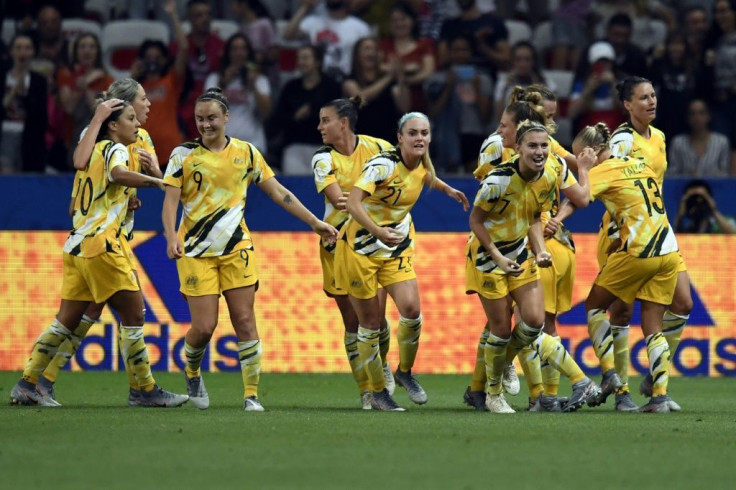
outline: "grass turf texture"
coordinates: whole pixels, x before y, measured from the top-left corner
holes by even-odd
[[[404,414],[360,411],[359,396],[349,375],[263,374],[260,394],[266,413],[245,413],[242,408],[242,387],[240,374],[204,374],[212,405],[204,412],[189,404],[177,409],[127,408],[127,380],[122,373],[62,373],[56,388],[62,409],[9,406],[9,392],[21,373],[0,372],[0,472],[3,488],[254,488],[481,488],[668,488],[731,488],[736,450],[736,420],[733,379],[674,378],[670,390],[684,411],[667,415],[614,413],[612,396],[606,405],[569,414],[521,413],[502,415],[475,412],[462,404],[462,395],[470,376],[438,375],[418,376],[430,397],[427,406],[412,405],[403,389],[397,387],[396,400],[409,410]],[[185,392],[182,374],[156,373],[157,382],[169,390]],[[522,393],[507,398],[518,411],[526,407],[527,395],[522,378]],[[561,395],[569,394],[569,384],[563,381]],[[639,379],[633,379],[631,387],[638,387]]]

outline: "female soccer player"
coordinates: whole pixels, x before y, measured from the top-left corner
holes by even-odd
[[[378,155],[366,162],[346,202],[350,218],[343,228],[335,257],[337,286],[347,291],[359,321],[358,334],[358,352],[373,389],[373,409],[403,411],[393,399],[386,388],[379,350],[379,330],[383,316],[378,295],[378,285],[383,286],[396,304],[400,314],[398,333],[400,363],[395,373],[396,383],[404,387],[413,403],[422,404],[428,402],[426,393],[411,372],[416,357],[422,325],[418,286],[412,262],[414,255],[414,230],[410,212],[415,204],[424,185],[440,190],[463,205],[467,210],[468,202],[464,194],[437,178],[428,152],[431,136],[429,120],[423,113],[413,112],[400,117],[398,128],[398,144],[396,148]]]
[[[226,136],[226,126],[229,118],[228,101],[219,88],[210,88],[198,98],[195,107],[195,120],[201,137],[195,141],[183,144],[174,150],[165,175],[166,192],[162,215],[169,259],[176,259],[181,291],[186,297],[193,320],[185,338],[186,374],[189,394],[194,405],[201,409],[209,408],[209,398],[200,371],[202,359],[218,321],[218,302],[221,292],[225,298],[238,341],[239,358],[244,386],[244,411],[264,411],[263,406],[257,397],[262,349],[256,326],[254,302],[258,281],[256,259],[250,233],[243,218],[248,186],[254,182],[276,203],[307,224],[326,241],[335,243],[338,230],[317,218],[289,191],[280,184],[258,150],[252,144]],[[184,207],[178,231],[175,223],[179,201]]]
[[[80,175],[87,167],[103,122],[114,111],[121,108],[124,102],[130,103],[134,108],[138,121],[142,126],[147,121],[150,103],[142,86],[133,79],[122,79],[112,83],[106,93],[108,98],[98,104],[93,118],[82,133],[73,157],[74,165],[78,172],[74,182],[79,182]],[[75,354],[85,336],[94,323],[100,318],[104,304],[91,303],[81,321],[70,338],[62,343],[54,359],[38,379],[38,389],[44,395],[54,398],[54,385],[59,373]],[[159,178],[163,178],[151,138],[145,129],[139,127],[136,141],[128,146],[129,160],[129,170],[139,172]],[[130,188],[128,194],[128,208],[124,221],[124,231],[121,235],[121,245],[126,255],[131,258],[131,265],[135,272],[132,250],[128,242],[133,238],[134,212],[141,204],[137,198],[135,188]],[[143,402],[138,383],[132,372],[128,371],[129,384],[128,405],[139,406]],[[119,346],[124,345],[119,335]]]
[[[21,379],[10,392],[13,403],[59,406],[52,398],[40,394],[36,387],[37,379],[55,356],[60,344],[71,337],[72,332],[66,325],[78,325],[90,304],[107,302],[121,315],[121,346],[128,368],[136,377],[144,404],[150,406],[178,406],[188,401],[188,396],[172,394],[159,388],[153,379],[143,337],[143,298],[129,260],[118,237],[127,211],[128,187],[163,186],[161,179],[128,170],[129,154],[126,146],[136,142],[140,124],[137,119],[135,109],[127,102],[124,107],[113,112],[102,125],[101,140],[95,146],[89,168],[80,176],[73,208],[73,229],[64,246],[64,271],[60,309],[54,322],[38,338]]]
[[[667,165],[665,141],[665,135],[650,124],[656,116],[657,102],[656,94],[649,80],[639,77],[627,77],[617,85],[619,97],[627,112],[628,121],[617,128],[611,136],[610,147],[613,156],[621,158],[627,156],[644,159],[654,172],[654,181],[661,190]],[[638,408],[631,398],[628,386],[629,346],[629,323],[634,306],[617,301],[610,308],[610,322],[605,316],[597,319],[603,332],[610,330],[612,335],[591,336],[594,340],[593,346],[600,360],[603,373],[601,404],[609,394],[616,392],[616,410],[632,411]],[[678,271],[678,279],[672,303],[664,313],[663,334],[674,356],[693,304],[690,289],[690,282],[685,262],[681,259]],[[601,269],[605,265],[608,255],[621,248],[622,242],[618,237],[616,223],[611,220],[610,213],[605,213],[599,233],[598,252],[598,262]],[[651,396],[652,380],[646,376],[640,387],[641,394]],[[670,399],[668,403],[672,410],[678,411],[681,407]]]
[[[549,148],[549,137],[545,125],[524,120],[515,132],[519,157],[496,168],[486,175],[476,196],[470,218],[471,236],[468,243],[466,269],[466,292],[478,294],[488,321],[489,332],[484,347],[484,357],[488,380],[486,403],[488,410],[498,413],[514,413],[503,396],[501,382],[504,369],[522,348],[535,342],[541,335],[544,322],[544,305],[537,267],[550,267],[552,257],[546,250],[539,216],[557,187],[558,177],[553,171],[545,171]],[[565,409],[574,410],[598,396],[598,388],[580,369],[569,356],[554,357],[549,339],[545,348],[549,361],[568,376],[573,384],[573,394]],[[511,300],[517,303],[520,321],[511,333]],[[530,254],[529,243],[534,255]]]
[[[355,135],[358,111],[364,103],[363,97],[357,96],[348,99],[337,99],[328,103],[320,109],[318,130],[321,134],[324,145],[312,157],[312,166],[317,191],[325,195],[325,221],[340,230],[349,218],[346,208],[347,195],[360,174],[364,161],[393,146],[385,140],[364,135]],[[334,298],[341,315],[345,329],[344,342],[347,357],[361,396],[362,408],[367,410],[371,409],[372,392],[367,375],[358,355],[357,344],[358,319],[345,291],[335,285],[335,244],[322,241],[320,245],[320,257],[323,273],[323,289],[328,297]],[[384,377],[389,393],[393,395],[395,384],[387,357],[390,341],[390,329],[388,321],[385,317],[386,289],[379,289],[379,304],[383,317],[379,338]]]
[[[579,157],[579,166],[598,163],[590,172],[591,197],[601,199],[614,222],[619,224],[618,233],[623,246],[610,254],[596,279],[585,302],[590,336],[597,354],[602,345],[607,351],[611,350],[611,336],[605,323],[606,309],[616,300],[630,305],[638,298],[641,303],[642,329],[645,337],[652,381],[652,393],[649,403],[638,410],[645,412],[665,413],[671,410],[670,399],[667,393],[670,349],[663,333],[663,318],[667,305],[671,304],[677,287],[681,258],[677,252],[677,242],[667,218],[655,168],[646,158],[615,157],[609,147],[609,130],[605,124],[600,123],[593,127],[588,126],[581,131],[573,142],[573,151],[593,148],[598,156],[591,162]],[[603,357],[601,363],[605,374],[611,366],[603,367]],[[608,362],[612,364],[610,352]]]

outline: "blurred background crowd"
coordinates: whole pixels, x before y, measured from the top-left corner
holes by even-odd
[[[152,104],[147,127],[163,166],[175,145],[198,136],[193,123],[193,100],[208,87],[221,86],[231,102],[228,134],[255,143],[273,167],[286,175],[310,175],[310,158],[322,142],[317,128],[319,107],[335,98],[360,94],[369,101],[360,114],[358,132],[394,141],[397,118],[406,111],[425,111],[433,121],[433,159],[440,174],[465,175],[474,169],[482,140],[493,131],[514,85],[546,84],[558,96],[557,139],[566,147],[579,127],[605,120],[613,129],[624,120],[614,85],[626,74],[651,78],[659,96],[655,126],[666,132],[670,175],[704,178],[736,175],[736,0],[61,0],[57,1],[5,0],[2,6],[2,44],[0,48],[1,125],[0,173],[71,173],[71,156],[79,135],[93,114],[95,95],[116,79],[130,77],[142,83]]]

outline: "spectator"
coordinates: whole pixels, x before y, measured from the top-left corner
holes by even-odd
[[[179,107],[179,100],[186,71],[188,44],[187,38],[184,34],[173,0],[167,0],[166,7],[173,22],[178,43],[178,51],[174,60],[169,59],[167,47],[160,41],[144,40],[138,51],[138,56],[131,68],[131,76],[142,85],[151,103],[147,124],[147,129],[155,145],[158,160],[162,167],[166,165],[172,150],[181,143],[182,135],[178,125],[174,123],[177,119]]]
[[[552,92],[556,92],[557,88],[551,80],[547,80],[542,73],[542,69],[537,52],[533,45],[526,41],[520,41],[513,46],[511,50],[511,67],[505,77],[500,77],[494,91],[494,117],[498,120],[501,114],[508,103],[510,94],[516,86],[526,87],[533,84],[540,84],[549,88]]]
[[[44,172],[46,143],[44,139],[47,122],[47,83],[45,77],[30,70],[30,65],[34,55],[33,39],[28,34],[17,34],[10,43],[10,55],[13,63],[8,69],[0,72],[0,94],[2,94],[2,107],[0,111],[0,119],[2,130],[0,160],[0,173],[20,172]]]
[[[85,33],[78,36],[74,42],[70,68],[62,67],[57,74],[56,83],[59,90],[59,100],[66,115],[65,120],[66,129],[65,140],[65,145],[69,149],[66,161],[70,169],[72,166],[72,154],[80,137],[82,130],[86,127],[93,115],[97,95],[106,89],[115,80],[107,74],[102,64],[102,53],[99,39],[94,34]]]
[[[721,177],[736,173],[736,160],[732,158],[728,138],[719,133],[711,132],[709,128],[710,115],[706,102],[700,99],[696,99],[689,103],[687,118],[690,129],[689,133],[676,136],[669,147],[669,159],[668,174],[678,176]]]
[[[269,12],[260,0],[234,0],[232,4],[235,17],[240,22],[241,30],[250,40],[254,53],[255,59],[274,87],[278,87],[279,77],[278,62],[279,58],[278,37],[277,31]]]
[[[311,158],[322,144],[322,139],[316,128],[318,121],[320,108],[331,101],[341,97],[341,85],[329,76],[322,73],[323,54],[320,48],[310,45],[300,47],[297,53],[297,69],[301,76],[286,83],[282,89],[277,108],[274,114],[273,127],[279,129],[283,146],[282,169],[285,175],[312,175]]]
[[[582,47],[588,45],[588,23],[591,12],[591,0],[561,0],[559,7],[552,15],[551,21],[552,29],[552,55],[551,68],[557,70],[567,70],[578,65]]]
[[[63,37],[61,27],[61,15],[59,11],[55,6],[47,5],[40,9],[37,18],[37,40],[38,46],[37,57],[48,60],[53,63],[55,70],[69,66],[69,45],[67,40]]]
[[[380,40],[380,47],[384,64],[390,64],[396,59],[400,60],[406,82],[409,87],[411,98],[409,106],[410,111],[426,112],[427,108],[422,85],[427,78],[435,72],[434,44],[429,38],[417,38],[418,30],[418,25],[416,17],[412,9],[402,2],[392,6],[390,18],[390,36]]]
[[[731,234],[736,233],[736,220],[732,217],[726,217],[719,212],[709,184],[703,180],[694,180],[686,184],[675,221],[675,232],[680,233],[716,233]]]
[[[472,54],[472,39],[467,37],[456,37],[450,42],[448,56],[449,64],[447,68],[429,78],[425,84],[426,95],[430,105],[429,113],[433,120],[435,139],[438,143],[433,150],[437,163],[437,167],[447,171],[461,171],[474,169],[477,165],[477,155],[483,141],[489,131],[489,124],[492,108],[492,84],[490,77],[473,65],[469,64]]]
[[[694,57],[690,56],[684,35],[680,32],[674,31],[669,34],[666,40],[664,54],[659,58],[654,60],[651,68],[652,78],[652,83],[656,91],[658,101],[657,126],[670,138],[687,131],[686,119],[689,101],[695,96],[697,87],[696,66]]]
[[[732,148],[736,148],[736,0],[717,0],[713,7],[713,15],[714,21],[710,34],[705,60],[706,66],[713,81],[711,95],[711,99],[713,119],[713,129],[724,134],[729,138]]]
[[[375,34],[381,37],[387,37],[390,33],[391,13],[395,7],[402,4],[406,6],[406,0],[350,0],[350,13],[360,18],[369,24],[373,29]]]
[[[706,8],[702,6],[696,5],[688,8],[684,11],[681,17],[682,31],[684,35],[689,53],[695,66],[699,66],[703,61],[706,48],[706,42],[708,34],[708,14]]]
[[[532,27],[537,25],[549,17],[548,7],[550,2],[547,0],[526,0],[526,11],[522,13],[517,10],[520,3],[518,0],[495,0],[495,9],[496,14],[505,19],[513,19],[517,18],[521,15]]]
[[[612,45],[605,41],[599,41],[589,47],[585,58],[588,71],[583,73],[574,79],[570,97],[570,105],[568,111],[568,116],[573,119],[576,133],[585,126],[593,126],[599,122],[604,122],[609,127],[618,127],[624,120],[614,89],[617,81],[614,64],[616,54]]]
[[[261,74],[259,66],[255,61],[255,53],[247,36],[242,33],[236,33],[227,40],[223,53],[221,69],[217,72],[210,74],[205,81],[204,88],[220,87],[223,93],[229,101],[229,112],[228,135],[235,138],[251,143],[263,154],[267,149],[264,121],[270,116],[272,110],[271,87],[267,78]]]
[[[360,19],[348,14],[348,0],[325,0],[327,11],[326,15],[313,14],[307,15],[317,4],[317,0],[302,0],[302,3],[285,28],[283,34],[284,40],[295,40],[307,38],[314,45],[322,46],[325,51],[323,70],[340,80],[349,74],[353,63],[352,57],[356,43],[361,39],[371,35],[371,27]]]
[[[497,70],[505,70],[509,63],[510,53],[508,42],[508,32],[502,19],[491,13],[481,13],[476,5],[476,0],[455,0],[462,11],[459,17],[448,19],[443,23],[439,43],[437,47],[437,58],[439,66],[445,67],[449,62],[449,44],[456,38],[462,36],[473,39],[470,63],[494,76]]]
[[[406,2],[412,9],[417,17],[418,29],[418,34],[420,38],[430,38],[436,43],[439,39],[442,25],[449,16],[449,4],[451,3],[446,0],[406,0]]]
[[[224,46],[224,41],[215,33],[211,29],[211,7],[207,0],[189,0],[187,4],[187,14],[191,27],[191,32],[186,36],[188,45],[186,83],[182,91],[178,114],[187,139],[193,139],[198,137],[195,120],[191,117],[197,97],[204,91],[204,82],[209,74],[219,70]],[[178,50],[178,43],[175,39],[171,44],[169,56],[175,57]]]
[[[355,45],[353,55],[353,67],[349,78],[343,82],[343,92],[347,98],[360,95],[367,101],[360,113],[360,125],[358,129],[360,133],[392,142],[396,141],[396,128],[386,124],[387,120],[398,120],[402,113],[408,112],[408,107],[410,99],[408,88],[403,71],[398,60],[394,60],[386,71],[381,67],[378,41],[374,38],[368,37],[358,41]]]

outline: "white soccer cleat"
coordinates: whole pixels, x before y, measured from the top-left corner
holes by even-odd
[[[389,393],[392,397],[395,391],[396,385],[393,373],[390,366],[388,360],[383,366],[383,374],[385,382],[386,388]]]
[[[493,394],[486,394],[486,405],[489,411],[495,413],[516,413],[508,404],[505,399],[503,393],[495,395]]]
[[[520,391],[520,384],[519,379],[513,362],[507,365],[503,372],[502,384],[505,392],[513,396],[517,395]]]

